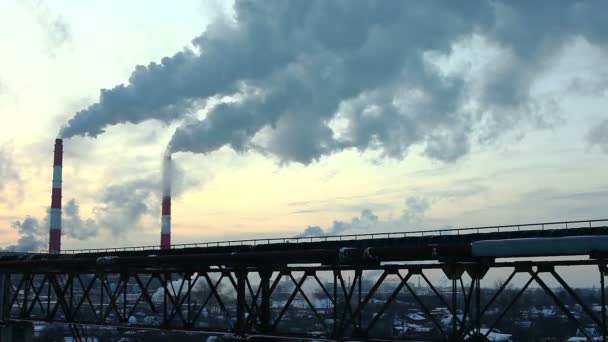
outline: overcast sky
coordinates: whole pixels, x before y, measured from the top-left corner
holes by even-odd
[[[225,1],[8,1],[0,2],[0,238],[0,246],[46,247],[46,213],[50,203],[53,140],[60,134],[65,137],[64,178],[64,248],[159,244],[160,233],[161,159],[166,150],[174,153],[176,171],[172,237],[174,243],[258,237],[393,231],[481,225],[608,218],[608,28],[604,15],[608,10],[606,1],[529,2],[491,1],[466,2],[262,1],[229,3]]]

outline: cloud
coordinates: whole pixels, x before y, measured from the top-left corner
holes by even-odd
[[[425,198],[421,197],[411,196],[406,199],[406,208],[403,210],[402,215],[403,220],[407,223],[420,223],[431,206],[431,203]]]
[[[586,136],[587,142],[592,146],[598,145],[603,152],[608,153],[608,119],[605,119],[595,126],[590,129]]]
[[[94,208],[94,213],[97,220],[101,226],[110,230],[113,235],[123,235],[132,230],[137,228],[143,216],[150,213],[156,213],[158,210],[159,202],[155,195],[160,193],[161,186],[159,180],[147,178],[142,178],[109,185],[101,192],[99,200],[102,203]]]
[[[61,16],[54,13],[47,5],[46,1],[42,0],[20,0],[19,3],[33,15],[37,23],[44,32],[48,51],[50,55],[54,57],[57,50],[71,41],[72,37],[69,26]]]
[[[350,222],[340,221],[335,221],[331,227],[324,229],[318,226],[310,226],[305,229],[303,233],[296,237],[328,236],[338,235],[348,231],[367,231],[374,228],[374,227],[378,222],[378,217],[370,209],[364,209],[358,217],[353,217]]]
[[[19,170],[15,164],[12,153],[12,146],[8,144],[4,145],[0,145],[0,198],[4,202],[9,204],[23,200],[23,182]],[[6,192],[10,192],[10,195],[7,195]]]
[[[465,5],[447,5],[437,1],[406,2],[362,1],[315,1],[295,2],[273,1],[236,1],[233,22],[221,16],[202,34],[192,41],[193,46],[145,66],[136,66],[127,83],[101,90],[98,102],[76,113],[62,129],[62,136],[98,136],[109,126],[124,123],[138,123],[153,119],[168,123],[188,117],[212,98],[220,100],[218,104],[206,106],[208,111],[202,120],[189,118],[176,130],[171,142],[172,152],[210,153],[226,145],[239,152],[254,151],[274,156],[282,162],[310,163],[326,155],[348,149],[375,150],[390,158],[404,158],[412,146],[421,145],[426,156],[445,162],[453,161],[467,154],[473,141],[492,142],[508,132],[521,130],[522,125],[544,127],[548,114],[539,111],[530,94],[531,86],[547,61],[575,36],[580,36],[601,47],[606,47],[606,22],[600,13],[608,11],[605,1],[565,2],[550,7],[534,2],[470,1]],[[482,63],[468,60],[455,73],[445,66],[464,56],[473,56],[481,50]],[[474,41],[478,50],[472,52],[463,42]],[[498,52],[490,56],[483,53],[491,48]],[[471,66],[486,65],[480,69],[471,70]]]
[[[307,227],[298,237],[305,237],[360,233],[366,233],[371,231],[378,232],[393,232],[411,228],[419,229],[434,228],[437,226],[447,226],[441,219],[429,219],[427,216],[431,209],[439,203],[443,201],[452,201],[456,200],[460,201],[485,191],[485,188],[477,185],[470,181],[458,181],[459,185],[454,187],[439,191],[432,191],[416,190],[414,195],[408,196],[404,202],[405,206],[401,211],[401,215],[394,217],[390,216],[381,220],[372,210],[368,209],[363,210],[359,216],[352,218],[350,222],[340,221],[334,221],[332,227],[324,228],[315,225]],[[308,201],[290,204],[299,206],[308,204]],[[301,210],[294,213],[307,213],[307,210]],[[391,208],[380,208],[385,210]]]
[[[23,220],[14,222],[12,227],[18,231],[19,237],[16,244],[10,245],[5,248],[4,251],[21,252],[31,252],[38,251],[46,247],[45,233],[45,229],[38,219],[28,216]]]
[[[494,225],[498,223],[507,224],[541,222],[560,222],[577,220],[606,219],[605,203],[608,199],[608,187],[604,186],[595,186],[586,190],[570,191],[564,188],[538,188],[519,194],[514,198],[498,204],[482,206],[476,209],[463,211],[456,217],[451,219],[454,221],[466,222],[467,225],[487,225],[489,221]],[[541,202],[545,205],[537,205]]]
[[[439,228],[444,229],[483,226],[499,224],[511,224],[541,222],[551,222],[596,219],[605,219],[605,204],[608,199],[608,188],[604,186],[596,186],[585,191],[573,192],[558,188],[540,188],[519,194],[511,199],[506,198],[496,204],[482,202],[478,208],[471,210],[465,206],[446,216],[438,209],[436,214],[429,218],[429,213],[445,201],[462,201],[477,195],[485,190],[476,191],[474,187],[466,187],[439,191],[416,191],[415,195],[409,196],[404,200],[405,204],[400,216],[393,217],[389,216],[380,218],[369,211],[371,219],[364,219],[363,213],[358,217],[353,218],[351,222],[337,221],[331,226],[326,228],[314,225],[308,227],[296,237],[308,237],[347,234],[416,231]],[[539,206],[538,202],[547,204]],[[360,222],[368,222],[361,226]]]
[[[139,177],[111,183],[99,194],[98,200],[100,204],[93,209],[97,223],[100,227],[107,229],[114,235],[123,235],[132,230],[138,228],[142,220],[146,215],[160,218],[161,197],[167,181],[160,175],[155,173],[146,175],[137,175]],[[185,171],[174,159],[171,165],[171,195],[173,199],[178,198],[188,189],[200,185],[199,181],[187,176]]]
[[[98,195],[98,204],[93,208],[91,217],[82,217],[79,203],[74,199],[70,199],[64,202],[62,210],[62,233],[64,237],[80,240],[88,240],[107,230],[112,236],[122,236],[128,232],[139,227],[144,216],[148,215],[160,218],[160,198],[162,190],[162,183],[160,175],[153,174],[133,179],[111,183]],[[17,230],[19,237],[16,243],[6,248],[6,250],[19,251],[35,251],[46,248],[49,225],[49,211],[47,210],[43,218],[28,216],[22,220],[15,221],[12,228]],[[172,163],[172,194],[175,199],[188,189],[199,184],[199,182],[186,177],[184,170],[175,163]],[[0,176],[10,174],[5,171],[7,164],[2,161],[0,153]],[[6,181],[7,177],[0,177],[0,181]]]
[[[48,241],[48,233],[50,222],[50,212],[48,208],[45,215],[42,219],[28,215],[25,219],[16,221],[12,224],[12,228],[16,230],[19,236],[16,243],[5,248],[6,251],[29,252],[33,252],[46,249]],[[68,237],[79,240],[86,240],[97,235],[99,231],[99,224],[94,220],[90,218],[84,219],[80,216],[80,207],[75,199],[70,199],[63,205],[62,212],[62,235]]]
[[[14,163],[11,150],[9,146],[5,145],[0,147],[0,191],[4,190],[7,185],[12,182],[20,182],[21,178],[19,173]]]
[[[484,184],[493,179],[493,175],[489,177],[463,178],[459,178],[448,183],[442,186],[438,189],[430,188],[420,188],[416,187],[412,189],[416,195],[409,197],[406,202],[412,199],[412,202],[421,201],[429,202],[432,204],[441,201],[460,201],[466,198],[481,194],[488,191],[488,186]],[[435,176],[432,173],[431,176]]]
[[[86,240],[97,236],[102,228],[109,229],[113,235],[122,235],[129,229],[136,228],[144,214],[159,211],[151,206],[149,202],[160,203],[152,197],[152,192],[160,190],[160,182],[151,183],[144,181],[136,181],[109,186],[101,197],[103,204],[93,209],[95,218],[82,218],[80,214],[80,206],[75,199],[70,199],[62,207],[62,236],[80,240]],[[49,223],[49,210],[42,220],[28,215],[23,221],[16,221],[12,226],[19,233],[19,238],[16,244],[8,246],[4,250],[25,252],[41,250],[46,247]]]
[[[317,226],[310,226],[305,229],[303,233],[297,236],[298,237],[312,237],[317,236],[332,235],[330,234],[326,234],[324,230],[321,227]]]
[[[96,221],[90,218],[86,219],[81,218],[80,213],[80,207],[74,199],[70,199],[63,207],[62,218],[62,233],[79,240],[84,240],[96,236],[99,230],[99,226]]]

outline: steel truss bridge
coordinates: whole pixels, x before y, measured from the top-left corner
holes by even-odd
[[[600,250],[594,250],[585,255],[552,255],[549,259],[509,259],[469,256],[441,246],[462,246],[476,241],[608,236],[608,220],[593,220],[401,233],[291,239],[256,240],[176,246],[168,250],[137,248],[69,251],[59,254],[8,255],[0,258],[0,320],[7,326],[39,321],[79,325],[115,326],[130,329],[153,329],[194,331],[260,340],[287,337],[335,340],[376,340],[485,341],[513,312],[524,294],[534,288],[544,292],[559,310],[566,323],[590,341],[597,340],[590,327],[595,328],[603,342],[607,340],[605,289],[608,254]],[[600,284],[595,303],[601,303],[601,311],[597,311],[571,285],[563,273],[587,267],[594,269],[595,281]],[[396,308],[400,305],[421,312],[429,327],[407,334]],[[487,280],[489,272],[500,272],[505,280],[496,286]],[[371,260],[365,252],[371,247],[383,252]],[[436,312],[437,307],[443,308],[443,317]]]

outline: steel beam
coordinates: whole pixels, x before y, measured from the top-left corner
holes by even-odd
[[[44,320],[75,325],[96,324],[129,328],[178,329],[197,331],[234,333],[244,337],[261,333],[267,336],[311,337],[305,329],[289,331],[280,323],[287,317],[301,317],[310,325],[315,324],[320,332],[318,338],[349,339],[371,339],[385,336],[383,331],[374,328],[394,318],[388,314],[399,296],[416,305],[444,338],[458,341],[473,334],[479,336],[484,322],[483,318],[518,273],[530,274],[530,278],[490,325],[490,329],[495,328],[532,283],[536,282],[575,325],[582,326],[563,304],[563,298],[559,298],[538,275],[543,272],[552,275],[576,303],[585,304],[577,294],[555,270],[555,266],[597,265],[600,274],[602,317],[593,316],[589,306],[581,306],[606,340],[605,276],[606,268],[604,260],[561,260],[544,261],[504,261],[486,264],[473,261],[459,262],[412,263],[356,265],[318,265],[313,264],[290,266],[279,264],[241,265],[204,265],[195,272],[174,265],[161,272],[156,272],[155,267],[136,269],[101,269],[94,273],[69,268],[61,272],[40,270],[0,275],[0,285],[5,296],[0,296],[1,313],[7,322]],[[430,290],[429,295],[449,309],[453,319],[449,326],[442,325],[431,313],[429,304],[407,283],[412,275],[420,275]],[[508,268],[513,269],[507,279],[487,301],[482,298],[481,281],[489,268]],[[451,281],[452,303],[426,274],[431,270],[442,270]],[[140,322],[129,325],[128,320],[140,310],[161,318],[160,322]],[[275,292],[284,281],[291,286],[292,291],[286,294],[285,301],[280,301]],[[379,270],[369,288],[363,285],[364,275],[373,270]],[[327,300],[328,307],[318,307],[310,295],[311,285],[316,289],[315,298]],[[398,282],[388,292],[380,291],[394,276]],[[372,304],[381,292],[386,294],[381,305]],[[462,277],[465,272],[471,277],[471,284],[465,284]],[[334,278],[333,288],[324,285],[324,280]],[[163,292],[162,297],[152,295],[160,288]],[[273,305],[277,305],[278,314],[273,315]],[[459,310],[465,314],[461,321],[458,316]],[[463,288],[461,301],[459,290],[459,282]],[[294,307],[297,297],[301,306]]]

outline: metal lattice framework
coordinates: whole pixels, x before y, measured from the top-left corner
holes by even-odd
[[[165,250],[135,248],[71,251],[59,254],[6,255],[0,258],[0,323],[16,324],[20,322],[44,321],[68,324],[78,336],[78,325],[97,325],[144,329],[184,330],[264,338],[289,336],[338,340],[365,339],[452,341],[483,341],[523,311],[518,307],[532,291],[545,293],[544,298],[560,311],[560,325],[591,340],[607,334],[605,295],[606,249],[591,249],[581,253],[560,256],[552,250],[550,260],[516,260],[498,261],[491,257],[476,257],[471,252],[471,244],[483,240],[511,241],[523,238],[537,239],[567,237],[589,241],[608,234],[607,219],[473,228],[450,230],[295,239],[245,240],[180,246]],[[580,270],[585,268],[596,270],[593,276],[600,289],[591,293],[593,298],[583,298],[567,279],[568,270]],[[497,278],[486,275],[497,271],[505,279],[499,284],[491,284]],[[416,312],[412,317],[405,318],[407,312]]]
[[[489,260],[433,262],[429,263],[402,263],[382,265],[311,265],[291,266],[278,263],[267,265],[205,265],[179,264],[133,268],[122,265],[65,267],[65,272],[55,268],[5,269],[2,278],[4,297],[1,316],[7,321],[39,321],[120,326],[136,328],[172,329],[230,333],[242,336],[249,335],[320,337],[338,340],[357,338],[452,340],[482,340],[480,336],[489,334],[513,308],[525,292],[535,285],[547,294],[571,324],[590,339],[587,327],[594,326],[606,338],[606,316],[604,280],[607,272],[605,259],[521,261],[496,262]],[[595,266],[601,284],[598,301],[602,303],[601,315],[594,312],[560,274],[558,269]],[[431,325],[427,331],[408,336],[394,329],[394,307],[405,302],[423,312]],[[509,277],[492,293],[487,293],[482,284],[487,271],[501,268]],[[442,306],[451,317],[447,322],[431,311],[431,303]],[[449,279],[448,286],[438,286],[434,278],[438,273]],[[577,304],[584,315],[575,315],[571,306],[565,305],[566,301]],[[414,276],[429,290],[423,294],[413,282]],[[562,289],[559,295],[548,284],[549,279]],[[515,277],[524,278],[516,283]],[[504,305],[497,305],[499,298]]]

